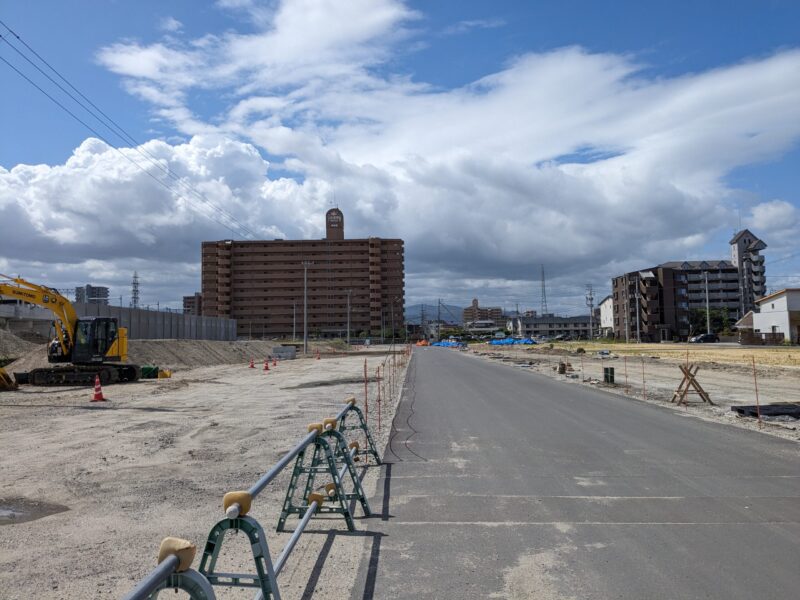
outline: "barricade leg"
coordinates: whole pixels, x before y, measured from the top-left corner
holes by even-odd
[[[358,430],[364,433],[367,440],[367,447],[358,453],[365,456],[373,455],[376,465],[382,464],[370,431],[366,423],[363,412],[357,406],[352,405],[349,410],[341,416],[338,427],[339,432]],[[355,413],[358,418],[358,423],[354,425],[348,425],[347,420],[351,413]]]
[[[347,501],[357,499],[360,503],[365,516],[371,516],[371,510],[360,479],[355,469],[355,466],[343,435],[339,431],[333,430],[328,430],[321,435],[330,437],[335,440],[336,449],[335,456],[340,461],[342,466],[346,466],[345,470],[349,475],[352,481],[353,489],[353,493],[344,493],[344,486],[342,482],[341,488],[344,497]],[[337,473],[343,472],[337,463]]]
[[[336,506],[327,506],[323,505],[318,508],[318,513],[334,513],[343,514],[349,531],[354,531],[355,527],[352,516],[346,503],[346,495],[343,490],[341,480],[337,470],[335,452],[327,438],[320,436],[314,442],[313,458],[310,464],[306,467],[304,453],[298,454],[295,465],[276,530],[280,532],[286,531],[285,524],[289,515],[296,514],[301,518],[309,508],[309,496],[312,492],[315,479],[318,474],[326,474],[330,476],[335,491],[332,500]],[[299,480],[304,474],[306,478],[301,505],[294,505],[294,496],[298,486]]]
[[[280,595],[270,554],[265,533],[259,523],[251,517],[246,516],[233,519],[224,519],[218,522],[212,529],[209,534],[199,568],[199,572],[204,576],[212,586],[255,588],[259,589],[266,600],[280,600]],[[216,563],[225,538],[225,533],[230,530],[244,532],[250,542],[256,573],[254,574],[216,572]]]
[[[346,495],[339,475],[333,450],[325,439],[320,438],[321,442],[325,443],[325,457],[328,466],[328,470],[331,475],[332,482],[335,486],[334,502],[339,505],[327,506],[323,505],[319,510],[320,513],[338,513],[344,516],[349,531],[355,531],[355,526],[351,514],[347,505]]]

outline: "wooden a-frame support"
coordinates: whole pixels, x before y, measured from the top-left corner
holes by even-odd
[[[714,404],[711,400],[708,394],[701,386],[696,377],[700,367],[696,364],[690,364],[686,365],[678,365],[684,376],[680,384],[674,393],[671,402],[678,400],[677,405],[688,405],[687,393],[697,393],[703,401],[713,406]]]

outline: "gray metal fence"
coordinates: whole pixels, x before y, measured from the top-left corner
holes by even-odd
[[[236,341],[236,321],[232,319],[191,315],[176,311],[138,309],[96,304],[73,303],[76,311],[80,317],[92,316],[111,317],[117,318],[119,325],[128,328],[129,339],[187,339]]]

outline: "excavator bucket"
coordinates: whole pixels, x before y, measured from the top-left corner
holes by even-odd
[[[17,389],[17,384],[9,374],[0,366],[0,391],[9,391]]]

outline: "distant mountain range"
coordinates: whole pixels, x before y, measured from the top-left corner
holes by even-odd
[[[436,320],[438,309],[442,320],[451,323],[462,324],[463,307],[452,305],[442,303],[439,310],[436,303],[423,303],[407,306],[405,316],[407,323],[420,325],[424,306],[425,320],[430,321]]]

